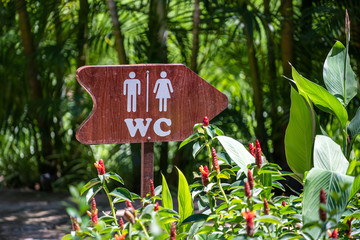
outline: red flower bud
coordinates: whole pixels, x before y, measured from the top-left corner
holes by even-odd
[[[125,203],[127,208],[130,208],[134,213],[135,211],[135,209],[132,204],[129,200],[126,200]]]
[[[253,143],[249,143],[249,151],[251,155],[255,158],[255,146],[254,148]]]
[[[265,215],[269,215],[270,211],[267,199],[265,197],[264,199],[264,203],[263,201],[264,207],[264,213]]]
[[[104,161],[100,159],[98,162],[94,163],[95,167],[97,168],[98,174],[98,175],[102,175],[105,174],[105,167],[103,162]]]
[[[335,228],[333,232],[332,233],[329,229],[327,232],[330,238],[338,238],[338,228]]]
[[[157,201],[154,208],[155,213],[156,212],[159,210],[159,203]]]
[[[171,227],[170,239],[168,240],[176,240],[176,229],[175,222],[173,222],[171,226]]]
[[[214,171],[215,169],[218,174],[220,173],[220,168],[218,162],[216,151],[212,146],[212,160]]]
[[[258,167],[261,168],[262,164],[261,148],[260,144],[258,140],[256,140],[255,155],[255,162]]]
[[[199,169],[202,174],[202,182],[203,186],[207,186],[209,182],[208,175],[209,177],[209,170],[207,166],[205,164],[205,167],[203,167],[202,164],[199,168]]]
[[[75,231],[80,231],[80,227],[78,222],[76,218],[74,217],[70,217],[72,225],[72,230]]]
[[[150,188],[150,196],[153,197],[155,196],[155,192],[153,180],[151,179],[149,180]]]
[[[251,189],[253,189],[254,185],[254,181],[253,176],[251,169],[248,169],[248,181]]]
[[[286,205],[286,203],[284,199],[282,202],[282,206],[285,207]]]
[[[351,235],[352,227],[352,222],[354,218],[352,217],[351,219],[347,220],[347,223],[345,223],[349,226],[348,227],[347,231],[346,231],[348,239],[349,238],[353,238],[349,235]]]
[[[122,217],[120,217],[119,222],[119,226],[122,231],[124,228],[124,222]]]
[[[203,126],[206,127],[209,125],[209,120],[207,116],[205,116],[203,120]]]
[[[249,198],[251,198],[251,191],[249,183],[246,181],[244,182],[245,186],[245,196]]]
[[[255,216],[255,211],[251,212],[250,210],[245,211],[247,212],[242,212],[242,214],[245,219],[247,224],[247,229],[246,227],[247,233],[247,235],[251,237],[253,236],[254,232],[254,220],[253,220]]]
[[[96,207],[96,203],[95,198],[92,198],[91,208],[91,212],[89,211],[87,211],[87,213],[91,218],[91,220],[93,224],[97,224],[98,222],[98,209]]]
[[[117,234],[115,234],[115,240],[124,240],[127,234],[125,233],[124,233],[120,236]]]
[[[326,197],[325,192],[323,188],[321,188],[320,193],[320,203],[325,205],[326,203]],[[319,211],[319,216],[322,221],[325,221],[327,217],[327,215],[326,211],[322,208],[320,206]]]

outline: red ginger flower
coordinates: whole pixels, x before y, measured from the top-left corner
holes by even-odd
[[[254,181],[252,171],[251,173],[251,169],[248,169],[248,181],[251,189],[253,189],[254,185]]]
[[[338,238],[338,228],[335,228],[333,232],[332,232],[329,230],[327,231],[330,238]]]
[[[96,203],[95,198],[92,198],[91,208],[91,212],[89,211],[87,211],[87,213],[91,218],[91,220],[93,224],[97,224],[98,222],[98,209],[96,207]]]
[[[320,203],[325,205],[326,203],[326,197],[325,192],[323,188],[321,188],[320,193]],[[320,206],[319,211],[319,216],[322,221],[325,221],[327,217],[327,215],[326,211],[322,208]]]
[[[70,217],[72,225],[72,230],[75,231],[80,231],[80,227],[78,222],[76,218],[74,217]]]
[[[156,212],[159,210],[159,203],[157,201],[154,208],[155,213]]]
[[[119,222],[119,226],[122,231],[124,228],[124,222],[122,217],[120,217]]]
[[[173,222],[171,226],[171,227],[170,239],[168,240],[176,240],[176,229],[175,222]]]
[[[249,183],[246,181],[243,183],[245,184],[244,189],[245,187],[245,196],[249,198],[251,198],[251,191]]]
[[[253,220],[255,216],[255,211],[251,212],[250,210],[245,211],[247,212],[242,212],[242,216],[245,218],[247,225],[247,229],[246,227],[247,233],[247,235],[251,237],[253,236],[254,232],[254,222]]]
[[[150,188],[150,196],[153,197],[155,196],[155,192],[153,180],[151,179],[149,180]]]
[[[207,116],[205,116],[203,120],[203,126],[206,127],[209,125],[209,120]]]
[[[102,159],[101,158],[98,162],[94,163],[95,167],[97,168],[98,174],[98,175],[102,175],[105,174],[105,167]]]
[[[286,205],[286,203],[284,199],[282,202],[282,206],[285,207]]]
[[[207,186],[209,182],[208,175],[209,177],[209,170],[207,166],[205,165],[203,168],[202,164],[199,168],[199,169],[202,174],[202,182],[203,186]]]
[[[263,202],[264,206],[264,213],[265,215],[269,215],[270,211],[267,199],[265,197]]]
[[[127,234],[125,233],[124,233],[120,236],[117,234],[115,234],[115,240],[124,240]]]
[[[254,148],[253,143],[249,143],[249,151],[251,155],[255,158],[255,146]]]
[[[135,209],[132,204],[129,200],[128,201],[127,199],[125,203],[127,208],[130,208],[134,213],[135,211]]]
[[[262,164],[261,148],[260,144],[258,140],[256,140],[255,155],[255,162],[258,167],[261,168]]]
[[[215,169],[218,174],[220,173],[220,168],[218,162],[216,151],[212,146],[212,160],[214,171]]]

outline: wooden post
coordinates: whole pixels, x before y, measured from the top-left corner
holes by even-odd
[[[154,178],[154,151],[153,146],[154,146],[153,142],[146,143],[142,142],[141,145],[141,197],[145,197],[148,192],[149,194],[150,190],[149,180]]]

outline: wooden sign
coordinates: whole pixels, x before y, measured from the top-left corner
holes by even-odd
[[[104,144],[123,143],[181,141],[192,134],[194,124],[203,121],[204,115],[211,119],[227,107],[228,103],[227,97],[185,66],[181,64],[144,64],[138,65],[94,66],[85,66],[78,69],[76,75],[78,81],[85,90],[91,95],[93,102],[93,111],[77,130],[76,137],[79,141],[85,144]]]

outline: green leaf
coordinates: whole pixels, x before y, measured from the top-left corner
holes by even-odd
[[[192,215],[186,218],[182,223],[183,224],[193,222],[206,221],[209,216],[205,214],[195,214],[193,215]]]
[[[115,197],[119,199],[116,199],[116,201],[120,199],[132,201],[131,196],[131,194],[127,189],[119,187],[115,189],[111,192],[110,191],[110,195]]]
[[[289,166],[293,172],[303,174],[311,169],[312,165],[312,152],[313,142],[314,120],[312,117],[310,107],[302,96],[293,88],[291,88],[291,99],[290,118],[289,123],[286,130],[285,139],[285,148],[286,158]]]
[[[335,172],[340,172],[338,173],[346,174],[349,164],[349,163],[343,154],[340,146],[336,143],[330,138],[326,136],[321,135],[317,135],[315,139],[314,150],[314,167],[324,169]]]
[[[72,239],[72,235],[71,234],[67,234],[63,236],[61,240],[71,240]]]
[[[205,144],[201,145],[200,144],[199,142],[195,142],[193,146],[193,154],[192,152],[194,159],[198,153],[205,147]]]
[[[320,202],[319,197],[321,188],[323,188],[326,194],[326,207],[329,212],[335,211],[333,217],[337,223],[345,209],[350,193],[353,181],[353,177],[340,173],[318,168],[312,168],[307,175],[304,188],[303,202],[303,210],[302,215],[304,224],[308,224],[312,222],[319,221],[319,212]],[[316,228],[312,228],[305,230],[316,239],[317,239],[322,229]]]
[[[314,83],[303,77],[296,71],[294,67],[292,67],[292,75],[294,80],[296,84],[299,89],[299,93],[305,97],[309,97],[314,104],[321,110],[332,114],[336,116],[339,120],[341,124],[342,128],[344,128],[347,122],[348,118],[347,112],[342,104],[332,95],[328,91],[322,87]]]
[[[346,106],[357,93],[357,82],[355,78],[355,74],[350,65],[349,56],[346,65],[346,82],[344,78],[345,76],[345,60],[347,53],[345,46],[341,42],[337,41],[332,48],[329,53],[324,63],[323,74],[324,82],[328,91],[333,95],[345,106]]]
[[[96,178],[92,179],[86,184],[81,188],[80,193],[81,195],[89,189],[94,186],[100,183],[101,182],[97,179],[99,178]]]
[[[185,219],[193,214],[193,202],[191,196],[191,195],[187,181],[185,177],[181,171],[177,168],[179,176],[178,198],[179,212],[180,219],[179,219],[181,224]]]
[[[349,198],[349,201],[360,189],[360,175],[358,175],[354,180],[351,191]]]
[[[117,174],[113,172],[109,172],[109,177],[114,180],[120,182],[118,183],[124,184],[124,182],[122,178]]]
[[[256,216],[255,221],[259,222],[268,223],[270,223],[280,225],[282,225],[281,220],[281,219],[275,216],[269,215],[265,215],[257,217]]]
[[[243,172],[247,175],[247,165],[248,165],[255,162],[254,158],[242,144],[234,139],[226,136],[217,136],[216,138],[218,139],[231,159],[241,168]]]
[[[168,187],[166,180],[163,174],[161,172],[162,178],[162,190],[163,188],[162,195],[162,203],[164,208],[173,209],[173,204],[171,194]]]
[[[197,139],[198,137],[199,139],[199,135],[196,131],[196,133],[194,133],[187,138],[182,142],[181,143],[178,149],[180,149],[184,146],[188,144],[188,143]]]
[[[100,186],[95,186],[89,189],[86,195],[86,201],[89,202],[102,188],[102,186],[98,185]]]
[[[358,108],[358,109],[355,116],[354,117],[351,121],[348,126],[348,132],[349,132],[352,139],[354,139],[360,132],[360,108]]]

